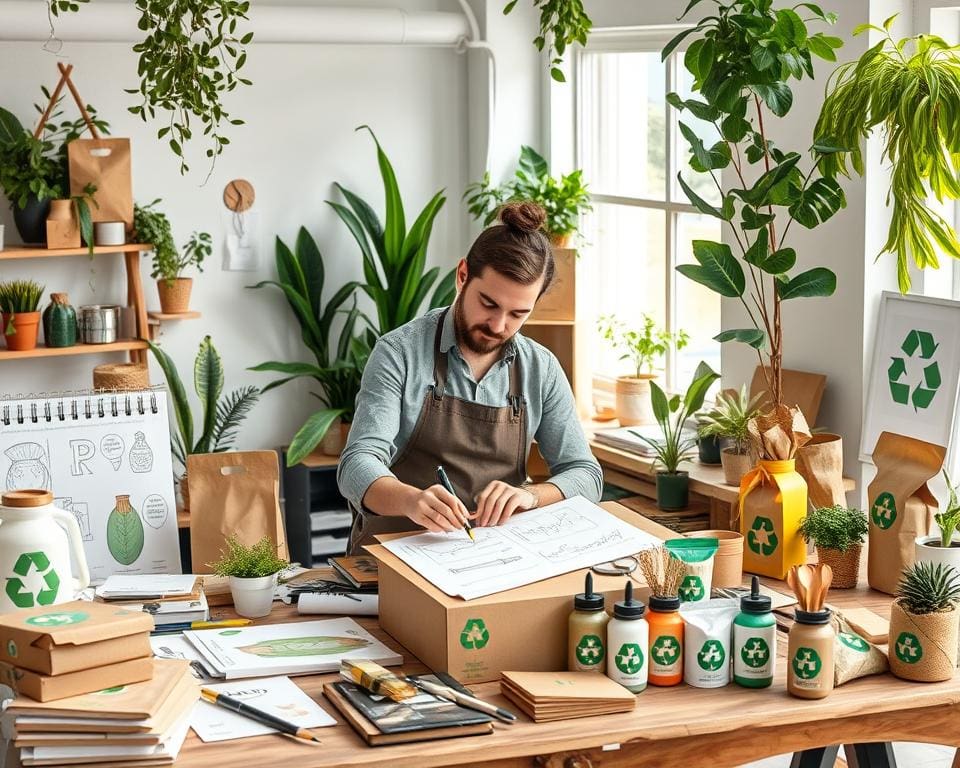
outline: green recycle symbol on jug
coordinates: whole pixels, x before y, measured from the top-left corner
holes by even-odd
[[[45,553],[41,551],[21,553],[12,569],[17,577],[7,577],[5,585],[5,592],[8,598],[19,608],[50,605],[55,602],[60,584],[60,579]],[[33,567],[42,578],[43,586],[35,593],[28,590],[23,580],[30,572]]]
[[[630,675],[638,673],[642,668],[644,661],[643,651],[638,644],[630,643],[624,643],[615,657],[615,663],[617,668],[625,674]]]
[[[770,660],[770,651],[769,646],[763,637],[755,637],[748,639],[740,651],[741,659],[748,667],[755,668],[761,668]]]
[[[901,405],[913,405],[915,411],[928,408],[931,404],[941,384],[941,375],[937,361],[932,359],[938,347],[933,335],[927,331],[910,330],[900,348],[908,358],[914,358],[918,352],[920,361],[930,361],[923,366],[922,381],[914,382],[912,388],[905,358],[897,356],[891,358],[887,373],[892,400]]]
[[[481,619],[468,619],[463,629],[460,634],[460,643],[463,648],[469,650],[479,650],[486,646],[489,641],[489,632],[485,626],[485,622]]]
[[[797,677],[804,680],[810,680],[816,677],[820,672],[822,668],[822,662],[818,653],[815,649],[806,647],[799,647],[792,661],[792,668]]]
[[[754,520],[750,530],[748,531],[747,540],[748,546],[753,553],[767,557],[765,556],[771,556],[778,546],[779,540],[774,528],[773,521],[766,517],[758,516]]]
[[[877,527],[884,530],[888,529],[893,525],[897,517],[896,502],[892,494],[888,492],[882,492],[876,499],[871,508],[871,520]]]
[[[672,665],[678,661],[680,656],[680,646],[675,637],[667,635],[658,637],[652,646],[651,651],[656,663],[666,666]]]
[[[703,669],[709,671],[716,671],[721,669],[726,659],[726,655],[723,647],[720,641],[716,640],[707,640],[702,647],[697,656],[698,665]]]
[[[578,662],[583,665],[588,666],[593,666],[598,664],[604,659],[604,650],[603,643],[600,637],[596,635],[583,635],[575,649],[575,655]]]
[[[684,602],[690,602],[702,600],[705,596],[705,588],[701,578],[698,575],[688,574],[684,578],[679,589],[680,596]]]

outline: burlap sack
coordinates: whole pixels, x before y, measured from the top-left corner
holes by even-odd
[[[898,677],[912,681],[933,682],[948,680],[953,677],[957,661],[958,631],[960,625],[956,609],[938,613],[917,615],[906,612],[896,600],[891,607],[888,652],[891,671]]]
[[[275,451],[241,451],[187,456],[187,473],[189,478],[191,551],[193,573],[205,574],[213,571],[207,564],[219,559],[227,537],[233,533],[243,545],[251,546],[266,536],[276,543],[278,555],[286,560],[289,556],[279,501],[279,464]]]
[[[808,485],[808,499],[813,508],[830,507],[835,505],[846,506],[846,496],[843,485],[843,455],[842,440],[839,435],[826,433],[812,434],[810,441],[797,451],[797,469]]]
[[[835,633],[834,650],[834,683],[836,687],[854,679],[886,672],[889,668],[887,657],[881,650],[853,630],[840,612],[835,611],[831,621]]]
[[[945,448],[896,434],[882,432],[873,453],[873,460],[877,468],[877,475],[868,487],[869,514],[868,581],[870,586],[879,591],[894,595],[903,570],[912,567],[915,562],[915,539],[928,533],[938,503],[927,486],[927,481],[939,472],[946,453]]]

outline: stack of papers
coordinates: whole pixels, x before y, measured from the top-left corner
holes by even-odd
[[[402,664],[402,656],[388,648],[351,619],[340,619],[184,632],[184,637],[198,653],[205,667],[213,672],[215,677],[230,679],[279,675],[317,674],[339,670],[341,659],[369,659],[384,666]]]
[[[209,620],[210,615],[208,603],[202,587],[202,581],[195,575],[134,575],[120,574],[111,576],[95,590],[97,599],[128,610],[149,613],[154,621],[154,629],[160,631],[168,629],[173,625]]]
[[[528,716],[536,722],[543,722],[625,712],[633,709],[636,704],[636,696],[615,682],[600,674],[585,672],[502,672],[501,689],[504,696],[512,701]]]
[[[656,458],[657,454],[653,447],[641,438],[638,434],[653,441],[658,445],[664,445],[664,437],[661,428],[657,425],[651,426],[635,426],[596,430],[593,437],[596,442],[649,458]],[[684,428],[681,432],[681,443],[689,439],[696,440],[696,431]]]
[[[161,765],[174,763],[188,732],[190,715],[200,692],[190,673],[187,662],[155,659],[153,680],[41,704],[23,697],[15,699],[7,711],[15,718],[16,739],[15,746],[21,749],[21,761],[24,766],[86,765],[99,766],[116,763],[130,764]]]

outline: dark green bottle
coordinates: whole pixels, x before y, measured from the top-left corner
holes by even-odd
[[[75,309],[69,304],[67,293],[51,293],[51,304],[43,311],[42,320],[46,346],[57,348],[74,346],[77,341],[77,322]]]
[[[751,594],[741,598],[741,611],[734,620],[734,643],[733,647],[734,665],[734,682],[744,687],[755,688],[769,687],[773,682],[776,653],[776,622],[771,610],[771,599],[759,593],[759,578],[753,575]]]

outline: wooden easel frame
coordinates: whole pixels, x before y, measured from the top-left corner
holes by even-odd
[[[59,99],[62,90],[65,84],[72,95],[85,122],[93,138],[100,139],[101,135],[92,120],[76,87],[70,78],[73,68],[73,64],[65,65],[59,61],[57,66],[61,74],[60,78],[50,98],[49,102],[38,123],[34,132],[34,138],[39,139],[52,112]]]

